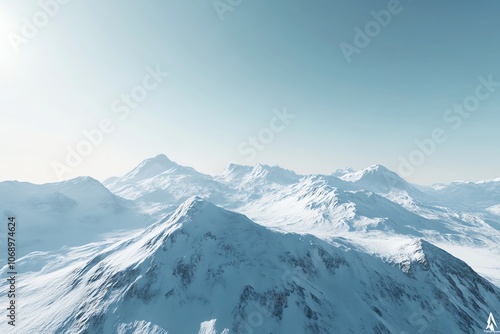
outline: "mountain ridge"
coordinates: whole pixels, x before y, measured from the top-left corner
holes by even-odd
[[[439,254],[448,254],[418,238],[415,249],[404,248],[400,258],[403,262],[415,252],[423,252],[427,263],[423,269],[413,267],[407,272],[392,264],[360,251],[355,245],[341,239],[328,243],[313,236],[273,231],[253,222],[243,215],[225,210],[199,197],[191,197],[179,206],[173,214],[152,225],[146,230],[90,255],[81,254],[70,259],[61,269],[23,276],[26,301],[20,311],[33,315],[35,306],[42,316],[21,326],[27,332],[34,330],[57,333],[130,333],[141,328],[162,333],[196,333],[216,325],[221,333],[264,332],[286,333],[299,329],[304,333],[361,332],[366,331],[383,333],[420,330],[421,323],[411,323],[412,313],[422,302],[440,300],[440,321],[431,320],[432,308],[422,315],[436,332],[454,331],[469,332],[483,326],[483,315],[489,307],[500,307],[500,291],[473,271],[447,270],[467,265],[451,256],[442,261]],[[455,300],[453,294],[460,290],[463,296]],[[44,290],[37,290],[40,282],[45,282]],[[6,323],[0,323],[0,330],[4,329]]]

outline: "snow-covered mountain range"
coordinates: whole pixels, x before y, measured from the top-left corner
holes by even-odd
[[[103,183],[114,193],[124,198],[134,201],[155,218],[160,219],[191,196],[199,196],[219,206],[242,213],[262,225],[288,232],[307,233],[323,239],[341,236],[356,242],[373,252],[383,252],[377,240],[386,240],[388,245],[403,239],[424,238],[463,259],[479,272],[500,285],[500,261],[494,261],[500,258],[500,179],[471,183],[462,182],[426,187],[410,184],[393,172],[380,165],[371,166],[363,170],[346,169],[327,175],[300,175],[277,166],[256,165],[252,167],[231,164],[224,171],[213,177],[173,163],[163,154],[142,163],[135,169],[124,176],[107,180]],[[149,177],[138,179],[134,176],[140,173]]]
[[[87,176],[59,183],[40,185],[16,182],[0,182],[1,208],[5,215],[15,215],[19,222],[19,309],[20,319],[15,329],[0,321],[0,332],[5,333],[406,333],[478,333],[483,331],[490,312],[500,312],[500,179],[474,183],[463,182],[425,187],[411,184],[383,166],[375,165],[359,171],[344,168],[329,175],[300,175],[277,166],[243,166],[232,164],[215,176],[203,174],[160,155],[143,162],[124,176],[109,178],[103,184]],[[6,280],[1,283],[0,300],[6,300]],[[6,277],[7,266],[0,270],[1,277]],[[0,231],[0,238],[4,239],[6,231]]]

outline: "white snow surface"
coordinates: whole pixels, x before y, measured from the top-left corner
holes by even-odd
[[[18,275],[19,325],[14,330],[0,321],[0,333],[338,333],[481,333],[489,312],[500,311],[500,179],[424,187],[411,184],[383,166],[375,165],[359,171],[348,168],[328,175],[301,175],[277,166],[243,166],[232,164],[218,175],[211,176],[177,164],[162,154],[142,163],[124,176],[111,178],[103,184],[87,176],[64,182],[40,185],[12,181],[0,183],[1,209],[5,216],[15,215],[18,220]],[[6,300],[7,283],[4,279],[1,284],[0,300]],[[5,265],[0,271],[1,278],[8,276]],[[4,228],[0,233],[3,241],[6,237]]]

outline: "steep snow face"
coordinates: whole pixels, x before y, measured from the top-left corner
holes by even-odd
[[[153,225],[145,231],[117,243],[76,249],[57,261],[53,261],[39,272],[28,272],[21,275],[23,302],[19,306],[19,314],[25,314],[28,321],[19,322],[18,333],[224,333],[398,333],[405,332],[470,333],[482,330],[487,313],[500,307],[500,291],[478,275],[464,263],[421,239],[403,247],[388,261],[364,253],[348,242],[338,239],[328,243],[312,236],[279,233],[258,225],[241,215],[221,209],[199,198],[190,198],[168,218]],[[6,282],[1,282],[0,299],[5,298]],[[7,332],[6,322],[0,322],[0,332]]]
[[[64,246],[74,246],[81,245],[98,240],[98,235],[114,231],[136,229],[147,226],[152,223],[151,218],[139,213],[134,203],[123,199],[113,194],[98,181],[89,177],[80,177],[69,181],[40,185],[11,181],[0,183],[1,210],[4,215],[12,215],[17,218],[19,238],[17,245],[19,257],[34,251],[41,251],[54,250]],[[4,238],[7,229],[1,229],[0,237]],[[5,256],[6,252],[0,252],[0,261]]]

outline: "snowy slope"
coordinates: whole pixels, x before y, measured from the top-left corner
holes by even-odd
[[[14,215],[17,219],[18,224],[17,229],[18,239],[17,248],[19,257],[33,251],[39,251],[56,250],[63,246],[75,246],[96,241],[99,235],[115,231],[137,229],[150,225],[153,219],[140,213],[135,204],[113,194],[98,181],[89,177],[81,177],[63,182],[39,185],[14,181],[0,182],[0,211],[4,220],[7,216]],[[6,229],[0,229],[0,237],[4,240]],[[0,260],[5,256],[5,252],[0,252]]]
[[[267,194],[260,199],[251,202],[240,208],[242,212],[267,225],[272,224],[273,227],[282,227],[287,230],[302,233],[317,233],[321,231],[327,236],[346,232],[379,230],[394,233],[419,237],[423,235],[422,230],[436,229],[441,233],[450,233],[451,231],[441,224],[419,216],[409,211],[397,204],[375,193],[358,190],[351,185],[335,178],[318,175],[304,178],[296,184],[283,188],[279,191]]]
[[[367,254],[345,240],[337,239],[326,242],[309,235],[287,234],[270,230],[254,223],[242,215],[223,210],[199,198],[190,198],[169,217],[135,236],[107,245],[91,245],[74,250],[43,268],[40,273],[25,273],[20,278],[23,300],[18,312],[29,317],[16,328],[18,333],[326,333],[481,333],[490,310],[500,309],[500,290],[479,276],[466,264],[427,242],[417,239],[402,246],[385,259]],[[5,299],[5,282],[1,282],[0,299]],[[0,322],[0,332],[7,332],[6,322]],[[29,256],[21,261],[31,261]]]

